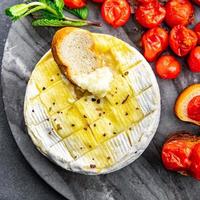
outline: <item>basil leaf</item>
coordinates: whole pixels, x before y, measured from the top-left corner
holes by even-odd
[[[70,9],[66,7],[65,6],[65,10],[66,10],[70,13],[80,18],[85,20],[86,19],[87,19],[89,14],[89,10],[88,7],[85,6],[85,7],[78,9]]]
[[[63,10],[64,5],[64,1],[62,0],[54,0],[55,4],[60,11],[62,12]]]

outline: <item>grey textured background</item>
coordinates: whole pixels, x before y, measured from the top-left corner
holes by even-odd
[[[23,135],[24,128],[20,122],[23,118],[21,112],[23,105],[23,91],[25,87],[24,81],[26,77],[24,70],[20,71],[19,66],[15,61],[18,57],[26,69],[27,65],[33,66],[36,62],[48,48],[53,34],[52,29],[42,28],[34,29],[31,27],[29,19],[25,19],[12,26],[12,30],[8,40],[8,54],[14,45],[18,44],[18,48],[13,49],[12,54],[13,56],[11,60],[4,58],[4,70],[2,74],[3,77],[5,101],[9,118],[12,125],[13,133],[20,148],[35,170],[55,188],[67,196],[70,191],[74,194],[74,199],[87,200],[95,200],[99,199],[104,200],[112,199],[119,200],[127,200],[131,199],[138,200],[189,200],[199,200],[200,192],[200,182],[188,177],[184,177],[174,173],[166,171],[162,165],[160,157],[161,146],[166,137],[172,132],[184,129],[190,131],[197,133],[199,129],[198,127],[181,122],[174,116],[173,109],[173,105],[178,93],[189,84],[200,81],[199,75],[191,73],[187,68],[183,62],[183,71],[179,77],[174,81],[169,81],[158,79],[161,91],[162,103],[162,113],[160,125],[156,134],[150,145],[141,157],[137,161],[125,168],[115,173],[103,176],[96,176],[90,177],[67,172],[52,164],[36,151],[27,135]],[[23,158],[17,158],[19,163],[9,164],[15,156],[13,149],[17,149],[16,145],[10,150],[5,141],[13,141],[12,137],[8,138],[9,132],[4,131],[1,135],[9,139],[3,141],[1,146],[5,149],[0,152],[7,156],[5,160],[3,156],[1,160],[4,165],[1,171],[3,179],[0,184],[7,185],[2,187],[2,191],[10,195],[8,198],[2,196],[0,199],[29,199],[33,198],[42,199],[60,199],[50,193],[52,190],[40,192],[41,187],[36,188],[37,183],[31,178],[24,174],[24,170],[20,175],[21,170],[25,166]],[[105,33],[114,34],[127,41],[136,43],[142,30],[138,29],[131,19],[128,24],[122,29],[115,30],[106,24],[103,25],[103,29],[99,30]],[[101,20],[99,17],[99,8],[92,6],[91,18]],[[13,177],[25,177],[20,184],[18,178],[15,182],[17,183],[12,185]],[[8,24],[2,20],[1,31],[6,33],[5,24]],[[32,51],[28,51],[23,54],[23,49],[29,49],[28,46],[34,46]],[[4,0],[1,6],[1,10],[7,4]],[[14,190],[18,187],[23,190],[19,192]],[[15,166],[17,169],[9,169],[10,166]],[[8,126],[6,122],[3,129]],[[41,51],[33,51],[39,48]],[[20,112],[12,112],[17,109]],[[9,163],[3,163],[6,159]],[[28,60],[27,56],[33,59]],[[21,76],[16,78],[16,74]],[[15,197],[16,194],[22,195]],[[4,167],[7,170],[3,172]],[[30,183],[29,189],[26,189]],[[5,117],[4,112],[1,113]],[[12,69],[10,71],[5,69]]]
[[[14,140],[8,125],[6,117],[3,106],[2,96],[2,92],[0,89],[0,200],[62,200],[66,199],[56,192],[41,179],[35,172],[27,162],[22,155],[17,146]],[[10,25],[10,21],[4,14],[4,10],[7,6],[21,1],[14,0],[10,1],[6,0],[0,0],[0,62],[1,64],[5,41],[7,36]]]

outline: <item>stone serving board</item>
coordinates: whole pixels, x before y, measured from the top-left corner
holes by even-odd
[[[23,105],[26,86],[32,71],[35,65],[43,55],[50,47],[52,37],[56,30],[52,28],[33,28],[31,25],[31,18],[26,18],[12,24],[6,43],[2,65],[2,86],[4,103],[8,121],[14,137],[21,151],[27,160],[34,169],[45,181],[66,198],[72,200],[123,200],[127,199],[142,200],[177,200],[181,199],[186,200],[194,200],[199,199],[200,193],[200,182],[188,177],[184,177],[178,174],[167,171],[163,168],[160,156],[162,144],[170,133],[183,130],[198,133],[200,127],[179,121],[174,115],[173,106],[176,98],[181,91],[187,86],[193,83],[200,83],[200,73],[192,73],[187,69],[186,62],[182,58],[183,70],[180,76],[174,81],[157,79],[160,87],[162,103],[162,111],[160,124],[155,136],[149,146],[139,159],[133,163],[119,171],[107,175],[93,176],[86,176],[66,171],[51,162],[37,151],[28,135],[24,124],[23,111]],[[98,21],[102,21],[103,26],[100,28],[86,27],[91,31],[110,34],[122,39],[132,45],[139,48],[139,39],[143,30],[131,19],[124,28],[114,29],[103,22],[100,16],[99,7],[90,3],[90,19]],[[196,8],[196,12],[200,14],[200,9]],[[200,15],[195,17],[200,19]]]

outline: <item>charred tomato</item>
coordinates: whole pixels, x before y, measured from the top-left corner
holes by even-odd
[[[188,64],[191,71],[196,72],[200,72],[200,46],[195,47],[194,49],[192,49],[188,58]]]

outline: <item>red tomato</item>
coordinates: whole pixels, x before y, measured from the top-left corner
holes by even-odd
[[[200,72],[200,46],[198,46],[193,49],[192,50],[190,53],[190,54],[188,58],[188,64],[191,71],[196,72]]]
[[[164,19],[166,13],[165,8],[158,2],[156,1],[154,2],[142,5],[139,5],[137,9],[136,7],[135,14],[136,20],[144,27],[148,28],[152,28],[156,27],[161,24],[161,23]]]
[[[171,48],[174,52],[175,53],[179,56],[184,56],[187,54],[196,46],[197,42],[197,36],[195,32],[189,29],[184,26],[180,25],[176,25],[178,26],[174,26],[171,31],[169,37],[169,43]]]
[[[68,7],[72,9],[77,8],[81,8],[85,6],[86,4],[86,0],[64,0],[64,4]]]
[[[101,13],[104,20],[109,24],[116,28],[124,25],[129,19],[131,12],[130,6],[126,0],[106,0],[103,4],[102,6]]]
[[[165,22],[171,27],[175,26],[176,25],[182,25],[186,26],[192,22],[194,14],[194,9],[191,3],[187,0],[170,0],[166,3],[165,7],[166,11]]]
[[[191,152],[193,148],[197,143],[198,142],[196,138],[196,136],[192,136],[189,134],[182,133],[177,135],[172,136],[169,140],[167,140],[163,146],[162,151],[162,160],[165,167],[170,170],[182,172],[186,172],[190,166],[191,165],[190,156]]]
[[[173,79],[175,78],[180,74],[181,70],[181,66],[179,62],[172,56],[168,55],[164,55],[160,57],[156,63],[156,71],[159,76],[164,79]]]
[[[200,44],[200,21],[199,24],[198,22],[194,28],[195,33],[197,34],[198,40],[198,44]]]
[[[200,143],[199,143],[195,145],[191,153],[190,159],[191,161],[191,165],[189,169],[190,172],[193,177],[199,180],[200,180]]]
[[[162,28],[158,27],[154,28],[153,28],[144,33],[142,37],[142,46],[144,50],[144,57],[150,62],[154,61],[160,53],[164,51],[167,48],[168,44],[168,35],[167,31]]]
[[[142,4],[145,5],[151,3],[157,2],[157,0],[138,0],[136,1],[138,4]]]
[[[94,2],[98,3],[102,3],[106,0],[91,0]]]
[[[194,120],[196,121],[200,121],[200,95],[193,97],[188,104],[187,109],[187,113],[189,118]]]

